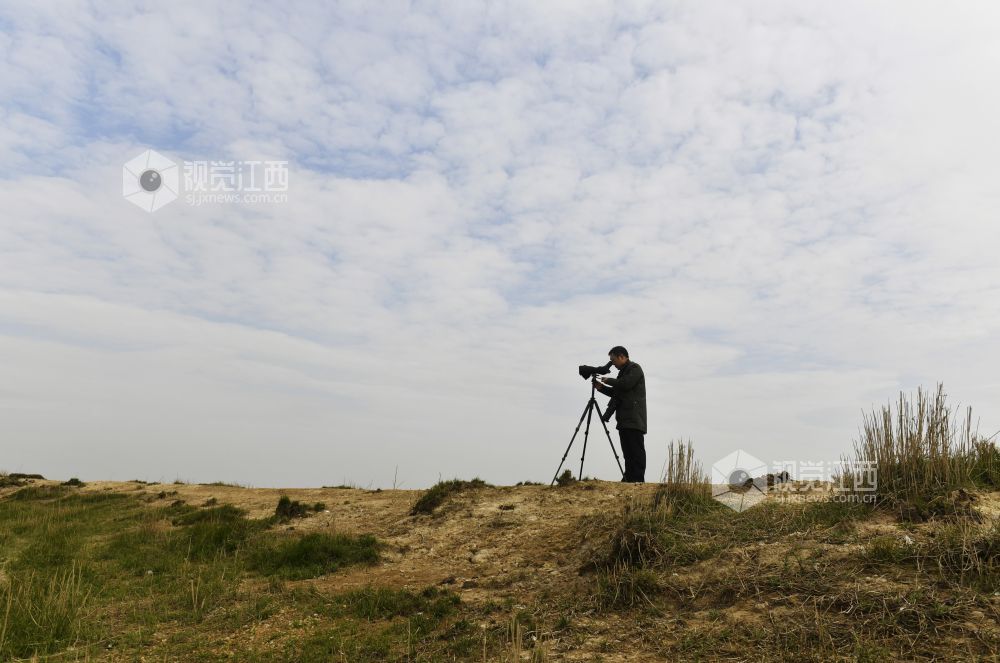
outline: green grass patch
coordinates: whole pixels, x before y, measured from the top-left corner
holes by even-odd
[[[108,535],[129,519],[129,500],[122,495],[71,493],[63,486],[31,486],[0,501],[0,567],[4,579],[0,583],[0,660],[50,655],[62,651],[71,644],[100,638],[104,628],[91,609],[104,585],[101,570],[88,556],[90,544],[94,537]]]
[[[34,570],[9,573],[4,582],[0,582],[0,659],[5,660],[47,655],[63,650],[78,640],[95,636],[94,624],[83,617],[93,586],[85,580],[81,569],[72,564],[69,568],[48,575]]]
[[[862,550],[861,556],[868,566],[878,567],[895,566],[910,560],[916,559],[915,551],[912,544],[908,544],[897,535],[881,535],[872,539]]]
[[[648,568],[636,568],[623,563],[604,568],[597,576],[597,589],[596,598],[599,605],[604,608],[616,609],[626,609],[638,607],[655,607],[654,599],[664,590],[658,574]]]
[[[335,621],[302,638],[291,641],[280,655],[308,663],[342,659],[363,662],[422,660],[480,660],[482,641],[481,631],[463,616],[461,601],[456,594],[433,587],[418,591],[370,586],[330,597],[314,594],[311,603],[319,614]]]
[[[60,485],[41,485],[39,486],[30,486],[20,489],[9,496],[9,499],[16,500],[47,500],[61,497],[69,492],[68,488]]]
[[[438,621],[452,613],[461,600],[456,594],[430,586],[421,592],[414,592],[410,590],[368,586],[362,589],[345,593],[337,596],[331,601],[334,607],[333,616],[347,614],[367,620],[385,620],[400,616],[429,615]]]
[[[345,566],[360,564],[374,564],[378,562],[380,545],[374,536],[366,535],[355,536],[344,534],[309,533],[302,536],[272,542],[252,550],[249,564],[251,568],[265,575],[272,575],[291,580],[311,578],[332,573]]]
[[[226,504],[201,509],[182,503],[153,507],[129,492],[81,492],[61,486],[30,486],[0,501],[0,660],[64,654],[72,644],[74,658],[98,657],[109,643],[126,658],[137,658],[140,652],[160,652],[152,657],[209,660],[209,640],[234,631],[283,611],[307,609],[295,603],[283,587],[282,580],[312,577],[351,565],[377,562],[379,544],[373,537],[312,534],[300,537],[272,530],[276,518],[249,519],[244,510]],[[407,596],[379,595],[355,597],[353,610],[376,614],[433,608],[432,598],[406,604]],[[169,624],[167,640],[152,636]],[[258,661],[260,652],[250,649],[241,654]],[[343,620],[362,620],[351,611]],[[260,579],[272,580],[261,588]]]
[[[201,523],[227,523],[245,520],[247,511],[227,504],[210,508],[199,509],[192,507],[185,509],[183,513],[172,519],[173,525],[188,526]]]

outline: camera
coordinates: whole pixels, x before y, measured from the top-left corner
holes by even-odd
[[[606,365],[599,367],[584,365],[580,365],[578,368],[579,375],[584,379],[589,379],[597,375],[603,375],[609,373],[612,365],[610,360]]]
[[[578,372],[583,379],[590,379],[596,376],[606,374],[610,372],[613,362],[611,360],[603,366],[597,367],[585,365],[578,366]],[[618,398],[612,397],[609,401],[606,409],[602,417],[604,422],[608,422],[611,418],[617,409],[618,403]]]

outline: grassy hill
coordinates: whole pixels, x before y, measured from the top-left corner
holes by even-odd
[[[822,492],[769,496],[765,502],[739,514],[708,499],[653,504],[660,486],[587,481],[561,487],[478,487],[450,494],[431,514],[410,515],[420,492],[346,489],[279,490],[181,484],[165,486],[97,481],[78,488],[35,479],[28,487],[1,489],[0,522],[3,562],[0,598],[3,659],[62,652],[61,660],[484,660],[515,660],[518,651],[537,660],[733,659],[882,660],[888,657],[980,660],[999,651],[1000,492],[966,493],[980,515],[916,523],[902,522],[894,515],[821,500]],[[281,494],[326,508],[289,520],[273,518]]]

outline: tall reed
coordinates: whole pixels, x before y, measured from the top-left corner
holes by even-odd
[[[706,504],[711,501],[712,490],[709,478],[705,473],[700,462],[695,460],[693,446],[690,440],[686,443],[682,441],[668,443],[668,458],[665,474],[652,502],[654,507],[665,505],[684,509]]]
[[[901,392],[895,410],[890,404],[864,415],[859,439],[854,441],[854,457],[846,461],[843,479],[847,487],[857,493],[876,494],[876,504],[920,503],[959,488],[971,487],[996,479],[998,466],[996,447],[992,442],[983,438],[973,429],[971,408],[967,408],[963,416],[956,416],[949,404],[943,386],[939,383],[933,395],[919,387],[915,399]]]

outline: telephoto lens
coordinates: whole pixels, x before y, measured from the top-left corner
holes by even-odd
[[[580,365],[578,368],[578,372],[583,379],[588,379],[596,375],[601,375],[609,373],[612,365],[610,360],[606,365],[599,367],[584,365]]]

